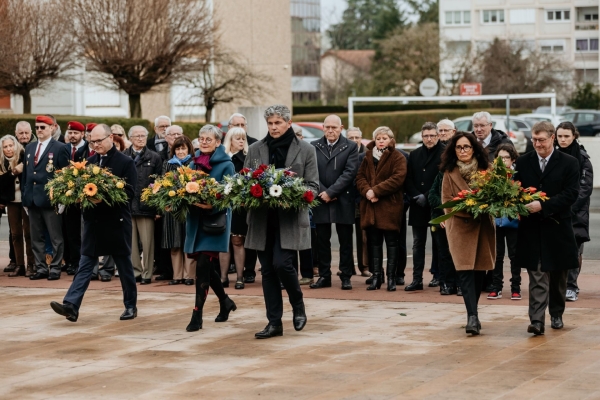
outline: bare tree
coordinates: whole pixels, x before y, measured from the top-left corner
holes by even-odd
[[[191,88],[196,89],[197,94],[193,96],[192,102],[199,98],[201,104],[206,108],[205,121],[211,121],[214,108],[220,103],[228,103],[238,100],[250,100],[256,103],[272,93],[266,84],[269,80],[268,76],[254,70],[247,61],[223,48],[218,43],[213,46],[206,57],[199,58],[189,64],[192,71],[180,77],[180,82]]]
[[[69,5],[75,22],[73,32],[79,41],[81,53],[87,61],[86,69],[106,79],[102,82],[114,85],[128,94],[131,117],[141,117],[141,95],[161,85],[173,82],[179,74],[185,74],[194,65],[189,60],[198,58],[208,53],[217,26],[212,17],[212,12],[206,0],[65,0]]]
[[[34,0],[1,0],[0,5],[0,17],[2,21],[0,28],[0,91],[23,96],[24,113],[31,114],[31,90],[44,88],[52,81],[61,77],[67,77],[66,72],[75,66],[72,55],[73,45],[73,40],[66,28],[71,22],[64,11],[63,2],[59,0],[38,1]]]

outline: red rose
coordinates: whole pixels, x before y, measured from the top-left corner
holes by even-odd
[[[464,194],[462,191],[458,193],[458,197],[462,199],[463,199],[465,195]]]
[[[222,197],[223,196],[219,193],[217,193],[216,196],[217,199],[221,199]]]
[[[507,173],[507,177],[510,178],[512,177],[512,175],[509,171],[509,173]]]
[[[251,195],[256,198],[261,198],[263,195],[263,190],[261,186],[257,184],[251,186],[250,191]]]
[[[285,170],[284,173],[284,175],[289,176],[293,176],[295,173],[289,170]]]
[[[474,194],[478,193],[479,189],[474,189],[470,192],[473,194]]]
[[[260,164],[258,168],[259,169],[264,171],[264,170],[268,169],[268,165],[262,164]]]
[[[462,199],[459,197],[455,197],[454,196],[453,201],[460,200]]]
[[[248,168],[242,168],[244,169],[240,170],[240,174],[243,174],[244,175],[248,173],[249,171],[250,173],[250,169]]]
[[[314,198],[314,195],[312,191],[306,191],[302,196],[304,200],[308,203],[309,203],[313,202]]]
[[[531,194],[533,194],[537,192],[537,189],[533,187],[530,187],[529,190]]]
[[[545,197],[546,197],[546,193],[544,192],[540,192],[540,196]]]
[[[264,171],[260,169],[255,170],[252,174],[252,178],[256,179],[260,178],[259,177]]]

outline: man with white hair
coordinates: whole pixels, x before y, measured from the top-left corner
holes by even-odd
[[[473,128],[473,132],[477,138],[477,139],[488,152],[490,163],[494,160],[495,153],[498,146],[503,143],[507,143],[512,144],[512,142],[505,132],[493,129],[492,119],[490,113],[484,111],[474,113],[472,118]]]
[[[448,144],[450,140],[456,131],[454,122],[448,119],[441,119],[437,124],[440,144],[441,143],[444,145]]]
[[[166,133],[167,129],[171,126],[171,119],[167,116],[162,115],[156,118],[154,122],[154,127],[155,135],[147,139],[147,148],[155,152],[160,154],[163,160],[168,159],[168,147],[166,139]]]
[[[247,126],[247,122],[246,118],[243,114],[239,113],[233,113],[229,119],[228,124],[228,130],[233,128],[235,127],[239,127],[243,129],[246,133],[247,140],[249,145],[250,145],[258,140],[248,135]]]

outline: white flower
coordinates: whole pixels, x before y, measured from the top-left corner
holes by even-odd
[[[273,197],[279,197],[282,193],[282,187],[278,185],[272,185],[269,190],[269,194]]]
[[[224,188],[224,193],[225,195],[229,195],[232,189],[232,186],[229,182]]]
[[[237,179],[237,184],[241,186],[243,185],[242,179],[240,178]]]

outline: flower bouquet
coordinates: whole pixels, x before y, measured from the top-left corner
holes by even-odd
[[[169,171],[162,176],[156,177],[155,181],[142,191],[141,197],[141,201],[152,207],[162,211],[170,212],[175,218],[181,221],[185,220],[190,208],[199,203],[212,204],[219,195],[218,191],[219,183],[207,174],[201,171],[194,170],[186,166],[182,166],[173,171]]]
[[[126,184],[125,181],[115,176],[106,168],[102,168],[94,164],[87,165],[87,161],[75,162],[71,161],[69,166],[55,172],[55,176],[44,186],[49,195],[51,204],[57,206],[61,204],[67,206],[79,203],[83,209],[94,206],[101,201],[109,205],[128,202],[127,194],[124,189]]]
[[[297,177],[290,169],[276,169],[274,165],[261,164],[257,169],[244,168],[232,176],[226,176],[219,189],[220,198],[215,205],[219,208],[226,208],[230,207],[235,210],[241,208],[252,209],[267,205],[270,208],[293,209],[312,208],[319,204],[311,190],[307,189],[302,178]]]
[[[524,205],[534,201],[545,201],[549,199],[544,192],[538,192],[535,187],[523,188],[521,182],[511,180],[514,172],[505,166],[500,156],[494,161],[491,170],[475,172],[470,185],[470,189],[459,192],[457,197],[439,206],[438,208],[451,208],[451,212],[430,221],[433,226],[448,219],[458,212],[465,211],[472,215],[476,218],[483,214],[487,214],[493,217],[506,217],[512,219],[517,219],[530,213]]]

